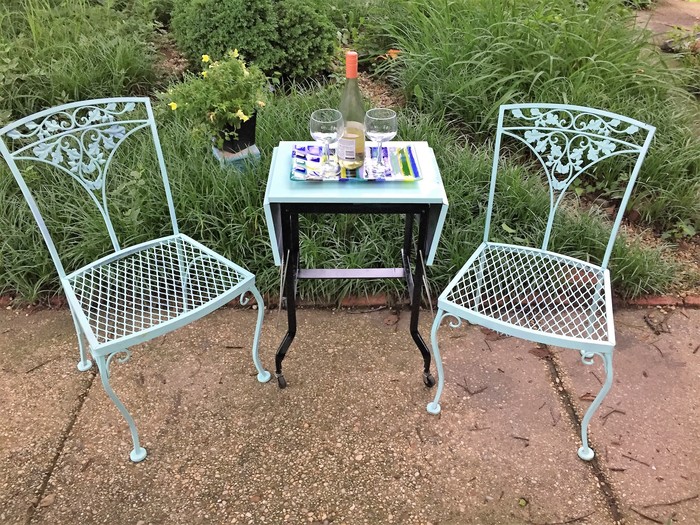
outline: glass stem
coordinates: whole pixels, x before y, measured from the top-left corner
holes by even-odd
[[[382,143],[380,140],[378,143],[378,150],[377,167],[383,170],[384,166],[382,150]]]
[[[324,159],[323,163],[327,168],[330,164],[329,151],[329,142],[324,140],[323,145],[322,158]]]

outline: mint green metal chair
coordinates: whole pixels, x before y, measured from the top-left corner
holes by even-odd
[[[200,318],[237,297],[246,305],[248,292],[257,300],[258,314],[252,349],[253,360],[260,382],[267,382],[271,375],[263,368],[257,353],[264,312],[263,300],[255,285],[254,275],[179,231],[165,165],[150,101],[146,98],[112,98],[72,103],[43,111],[19,120],[0,129],[0,150],[33,213],[59,275],[76,328],[80,352],[79,370],[86,371],[92,366],[88,351],[97,364],[104,389],[128,423],[134,447],[130,454],[131,461],[138,462],[146,458],[146,450],[140,446],[138,433],[132,417],[110,386],[110,365],[115,356],[121,364],[129,359],[131,347],[178,328]],[[140,133],[151,134],[160,171],[153,177],[162,177],[173,234],[133,246],[122,247],[112,224],[107,201],[107,175],[118,148],[133,135]],[[17,164],[50,170],[74,179],[101,214],[113,248],[113,252],[83,267],[66,272],[32,193]]]
[[[587,429],[592,416],[610,389],[613,377],[612,360],[615,340],[610,279],[608,265],[617,232],[640,168],[655,132],[654,127],[620,115],[584,107],[553,104],[501,105],[499,115],[485,228],[483,241],[438,298],[438,312],[432,328],[431,340],[438,373],[438,386],[434,400],[426,407],[430,414],[440,413],[439,401],[444,385],[444,376],[437,337],[442,318],[454,317],[453,326],[459,325],[463,319],[505,334],[540,343],[578,350],[584,364],[591,365],[596,354],[602,358],[607,377],[601,390],[586,412],[581,425],[582,444],[577,453],[583,460],[591,460],[595,454],[588,444]],[[632,170],[618,210],[601,264],[597,265],[547,250],[554,218],[566,191],[578,176],[605,159],[618,156],[628,157],[632,163]],[[540,247],[530,247],[491,242],[489,236],[502,141],[505,137],[516,140],[527,146],[542,165],[548,182],[550,201],[544,238]]]

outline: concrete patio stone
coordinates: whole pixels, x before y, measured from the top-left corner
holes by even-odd
[[[667,321],[672,333],[661,334],[656,351],[642,310],[618,311],[617,383],[592,424],[591,435],[599,460],[586,464],[575,455],[581,441],[568,397],[580,412],[580,397],[598,383],[576,352],[544,348],[467,325],[441,328],[439,334],[447,379],[440,416],[430,416],[424,408],[435,392],[421,385],[422,358],[408,334],[409,313],[377,308],[350,310],[299,309],[297,336],[283,365],[289,388],[280,391],[275,382],[259,384],[249,355],[256,311],[224,308],[192,325],[135,348],[128,363],[112,363],[112,384],[134,416],[149,457],[136,466],[127,459],[131,444],[127,426],[92,372],[79,373],[75,367],[78,354],[72,322],[66,310],[35,312],[0,310],[1,438],[0,523],[152,525],[169,524],[485,524],[615,524],[618,508],[625,523],[650,523],[629,507],[662,519],[675,510],[677,522],[696,523],[700,514],[697,498],[669,506],[645,508],[650,503],[668,503],[697,491],[700,450],[692,440],[698,423],[697,368],[688,361],[697,356],[689,346],[700,312],[677,310]],[[269,370],[285,327],[286,313],[267,312],[260,353]],[[423,311],[420,330],[428,340],[432,317]],[[602,419],[609,406],[623,411]]]
[[[590,434],[593,447],[620,504],[620,508],[628,524],[671,523],[700,523],[700,443],[697,438],[697,430],[700,426],[700,359],[698,329],[700,322],[700,310],[655,309],[616,311],[617,345],[614,356],[614,381],[612,389],[592,420]],[[566,373],[564,380],[580,418],[590,403],[584,400],[587,393],[596,394],[605,376],[598,358],[593,366],[582,366],[577,352],[554,350]]]
[[[79,358],[76,335],[68,310],[58,312],[23,310],[8,311],[3,309],[0,318],[0,524],[24,523],[34,507],[38,504],[42,489],[63,442],[71,420],[71,414],[80,410],[80,396],[92,379],[92,374],[80,374],[75,367]]]

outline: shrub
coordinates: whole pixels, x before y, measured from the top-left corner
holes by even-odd
[[[333,54],[335,38],[335,29],[328,19],[312,0],[175,0],[171,25],[177,44],[194,67],[198,67],[201,55],[207,53],[217,60],[231,49],[238,49],[245,59],[259,67],[270,76],[277,71],[286,77],[301,78],[314,75],[328,66]]]
[[[279,72],[288,77],[302,78],[314,75],[328,67],[334,50],[335,38],[335,28],[324,13],[305,0],[278,0],[276,4],[278,21],[278,36],[275,42],[276,46],[283,50],[284,57],[278,68]]]
[[[273,46],[276,36],[277,18],[272,0],[175,0],[172,15],[171,26],[177,45],[194,67],[199,67],[202,54],[209,54],[215,59],[221,59],[229,50],[238,49],[245,59],[268,72],[281,62],[282,52]]]

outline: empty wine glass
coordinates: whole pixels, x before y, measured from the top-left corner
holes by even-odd
[[[311,135],[315,140],[323,143],[322,163],[320,171],[321,176],[327,179],[336,177],[339,171],[339,167],[336,160],[331,158],[329,151],[329,145],[333,142],[337,141],[342,134],[344,129],[344,123],[342,115],[338,110],[328,108],[316,110],[311,114],[309,126]]]
[[[365,119],[365,133],[370,140],[377,142],[377,153],[376,162],[371,163],[369,173],[372,178],[383,178],[390,174],[391,168],[384,163],[383,146],[383,142],[391,140],[397,134],[397,117],[396,112],[390,109],[380,108],[375,108],[366,112]]]

